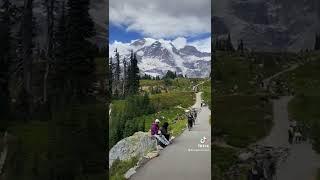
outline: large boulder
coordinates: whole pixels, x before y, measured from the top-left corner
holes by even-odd
[[[110,168],[115,160],[118,159],[122,161],[127,160],[129,160],[134,157],[138,157],[138,159],[140,159],[147,154],[152,151],[156,150],[157,145],[156,140],[155,140],[150,137],[150,133],[144,132],[136,132],[135,134],[129,137],[125,138],[120,141],[114,146],[113,146],[109,152],[109,168]]]

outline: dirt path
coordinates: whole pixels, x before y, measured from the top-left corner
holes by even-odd
[[[286,69],[271,76],[263,80],[264,85],[265,84],[264,88],[267,88],[270,83],[270,81],[276,77],[280,76],[280,75],[289,71],[291,71],[299,67],[299,64],[294,64],[296,65],[293,65],[290,67]]]
[[[211,153],[209,144],[211,141],[211,127],[209,123],[210,111],[207,107],[203,107],[197,117],[196,124],[191,131],[185,130],[179,137],[175,139],[173,144],[167,147],[160,152],[160,156],[151,160],[137,170],[137,173],[133,175],[130,179],[135,180],[162,180],[166,179],[171,180],[193,180],[197,179],[206,180],[211,180]],[[197,93],[196,98],[196,104],[192,107],[200,108],[201,97],[201,93]],[[199,147],[200,141],[204,137],[208,138],[204,144],[209,146],[207,147]],[[195,150],[201,150],[197,152],[193,151],[189,151],[190,149]]]

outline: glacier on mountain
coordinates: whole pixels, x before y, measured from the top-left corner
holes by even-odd
[[[187,43],[182,49],[182,45],[179,49],[174,45],[174,42],[169,40],[148,38],[144,38],[142,39],[134,40],[129,43],[124,43],[116,41],[109,45],[109,56],[114,57],[116,48],[119,53],[121,61],[124,59],[129,60],[131,50],[135,52],[137,56],[139,68],[142,74],[147,74],[153,76],[163,76],[169,70],[177,73],[178,74],[187,75],[187,77],[198,78],[208,77],[210,75],[211,67],[211,53],[207,52],[202,52],[195,47]]]

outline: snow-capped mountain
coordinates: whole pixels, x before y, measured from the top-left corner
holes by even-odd
[[[189,77],[207,77],[210,75],[211,65],[211,53],[203,52],[199,51],[196,47],[189,45],[185,45],[183,48],[177,49],[172,41],[162,39],[158,40],[150,38],[142,38],[144,39],[135,40],[130,43],[122,43],[116,42],[109,46],[109,55],[114,56],[116,48],[120,54],[121,59],[126,58],[129,62],[130,51],[132,50],[137,53],[138,65],[141,72],[153,76],[163,76],[168,70],[176,72],[179,74],[187,75]]]
[[[218,36],[224,34],[230,33],[234,45],[236,48],[238,40],[243,39],[245,46],[248,48],[256,50],[277,51],[281,50],[298,51],[301,49],[310,48],[314,48],[315,34],[320,32],[320,0],[214,0],[212,4],[213,11],[212,20],[214,34]]]

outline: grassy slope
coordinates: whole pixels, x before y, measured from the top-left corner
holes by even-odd
[[[225,139],[228,144],[239,147],[244,147],[250,144],[255,142],[263,137],[267,135],[271,128],[271,119],[263,119],[267,115],[271,115],[272,110],[272,106],[270,104],[263,106],[265,107],[260,106],[259,96],[226,96],[224,97],[215,97],[214,105],[215,109],[214,118],[214,130],[215,135],[220,136],[225,136]]]
[[[217,75],[216,79],[214,82],[214,95],[224,95],[230,93],[230,89],[234,87],[234,85],[238,85],[238,92],[249,94],[255,93],[258,87],[254,84],[250,83],[250,81],[254,81],[256,76],[260,75],[264,78],[268,77],[286,68],[289,64],[297,62],[300,57],[296,55],[287,53],[286,54],[276,53],[260,53],[248,54],[242,55],[238,53],[227,53],[218,51],[216,55],[216,61],[213,65],[216,71]]]

